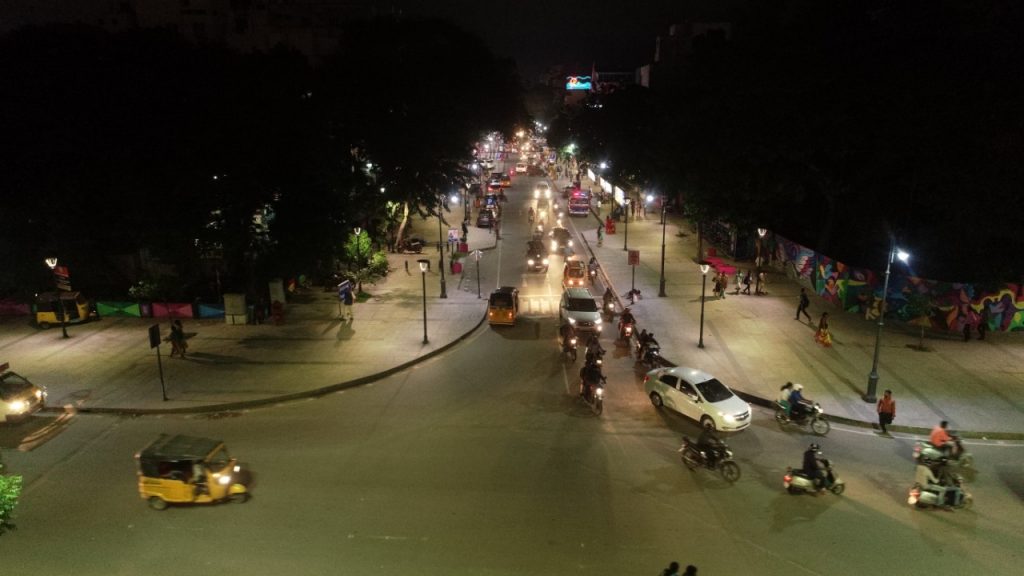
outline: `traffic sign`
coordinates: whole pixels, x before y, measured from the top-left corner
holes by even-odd
[[[628,265],[633,266],[638,266],[640,262],[640,254],[639,250],[628,250]]]

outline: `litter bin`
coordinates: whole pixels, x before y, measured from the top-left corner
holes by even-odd
[[[451,265],[451,269],[453,274],[461,274],[462,270],[462,265],[461,261],[453,261]]]

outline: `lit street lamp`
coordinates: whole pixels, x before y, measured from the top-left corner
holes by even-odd
[[[867,392],[864,397],[865,402],[873,403],[877,401],[876,394],[879,377],[877,369],[878,365],[881,338],[887,304],[888,286],[892,262],[895,258],[899,258],[902,262],[906,262],[909,258],[909,254],[897,248],[895,244],[895,237],[890,237],[890,249],[888,254],[882,293],[882,300],[879,313],[877,326],[872,368],[869,375]]]
[[[66,312],[63,301],[60,296],[60,287],[57,281],[55,270],[59,260],[55,257],[47,257],[44,261],[54,275],[55,286],[58,288],[54,302],[53,301],[54,312],[58,314],[61,322],[62,336],[64,338],[69,338],[66,327]]]
[[[444,245],[445,241],[442,230],[443,196],[439,194],[438,199],[438,212],[439,234],[439,243],[438,243],[440,258],[439,257],[440,279],[440,298],[445,299],[447,298],[445,273],[444,258]]]
[[[763,240],[768,230],[764,228],[758,228],[757,231],[759,237],[757,243],[756,270],[757,268],[755,287],[755,294],[758,295],[762,294],[761,285],[761,274],[762,250]]]
[[[701,263],[700,268],[702,275],[702,290],[701,303],[700,326],[700,333],[698,347],[700,348],[704,348],[703,338],[704,318],[704,306],[706,291],[706,276],[710,268],[710,265],[705,263]]]
[[[429,343],[427,331],[427,312],[426,289],[425,275],[429,265],[429,261],[424,259],[419,259],[418,262],[421,272],[422,282],[423,304],[423,344],[427,344]]]

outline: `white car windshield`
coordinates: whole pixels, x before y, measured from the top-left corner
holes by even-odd
[[[729,399],[734,395],[730,390],[716,379],[712,379],[698,383],[695,386],[707,402],[714,403]]]

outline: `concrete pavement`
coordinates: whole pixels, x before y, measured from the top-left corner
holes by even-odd
[[[485,301],[477,298],[475,264],[469,262],[462,275],[447,275],[447,299],[440,299],[437,247],[430,247],[421,255],[391,255],[392,273],[379,284],[365,287],[373,298],[355,305],[353,323],[339,321],[336,294],[318,288],[303,291],[290,302],[283,325],[229,325],[217,320],[185,320],[185,331],[192,334],[188,359],[168,359],[169,346],[163,346],[163,365],[168,401],[162,401],[155,352],[149,348],[146,332],[153,319],[110,318],[68,329],[73,337],[64,341],[57,330],[39,331],[23,317],[0,319],[0,361],[49,389],[49,404],[57,410],[136,413],[227,411],[328,393],[374,380],[415,364],[466,337],[484,321]],[[680,220],[670,216],[666,228],[665,270],[667,298],[658,298],[662,228],[656,214],[629,224],[629,248],[641,250],[635,283],[643,296],[633,307],[640,326],[656,334],[667,360],[707,371],[755,401],[773,398],[785,380],[803,382],[808,397],[820,402],[831,418],[864,424],[876,422],[874,406],[861,400],[871,365],[876,325],[813,298],[810,310],[815,322],[822,311],[830,311],[834,346],[827,350],[813,341],[814,326],[794,319],[800,284],[770,271],[767,296],[727,295],[726,299],[712,299],[710,281],[705,302],[704,349],[697,348],[702,287],[694,233]],[[928,335],[925,353],[910,347],[918,342],[916,329],[887,322],[881,348],[879,393],[890,387],[898,404],[894,429],[922,433],[944,419],[965,435],[995,438],[1024,438],[1024,350],[1019,334],[990,333],[984,342]],[[624,226],[596,246],[597,217],[571,219],[620,297],[631,289],[632,273],[623,250]],[[433,268],[426,274],[428,344],[423,344],[423,286],[416,259],[429,257]],[[480,264],[484,299],[497,276],[497,259],[485,255]],[[470,227],[470,249],[494,248],[496,238],[486,230]],[[428,239],[436,238],[437,220],[415,221],[415,232]]]
[[[696,234],[684,221],[670,214],[665,229],[665,259],[666,297],[658,298],[662,237],[660,214],[654,210],[628,225],[628,248],[641,251],[635,282],[643,297],[632,306],[640,328],[656,333],[664,357],[673,363],[705,370],[736,390],[762,399],[774,399],[785,381],[804,383],[806,396],[821,403],[827,415],[836,419],[860,423],[877,423],[875,405],[863,402],[875,344],[876,324],[836,308],[810,293],[812,322],[794,320],[801,284],[777,271],[768,270],[767,295],[734,295],[735,277],[730,277],[729,291],[723,300],[711,296],[713,281],[709,272],[704,313],[704,348],[698,348],[702,274],[698,266]],[[925,351],[918,351],[919,329],[887,320],[880,345],[878,397],[886,389],[892,389],[898,406],[893,431],[926,432],[943,419],[966,436],[997,438],[1024,438],[1024,344],[1021,334],[989,334],[984,341],[964,341],[955,335],[925,334]],[[616,235],[605,235],[603,246],[597,247],[596,230],[608,207],[598,216],[573,220],[621,299],[632,287],[632,271],[626,260],[624,223],[618,223]],[[826,349],[813,339],[820,313],[828,311],[834,346]],[[725,262],[747,270],[753,262]]]

